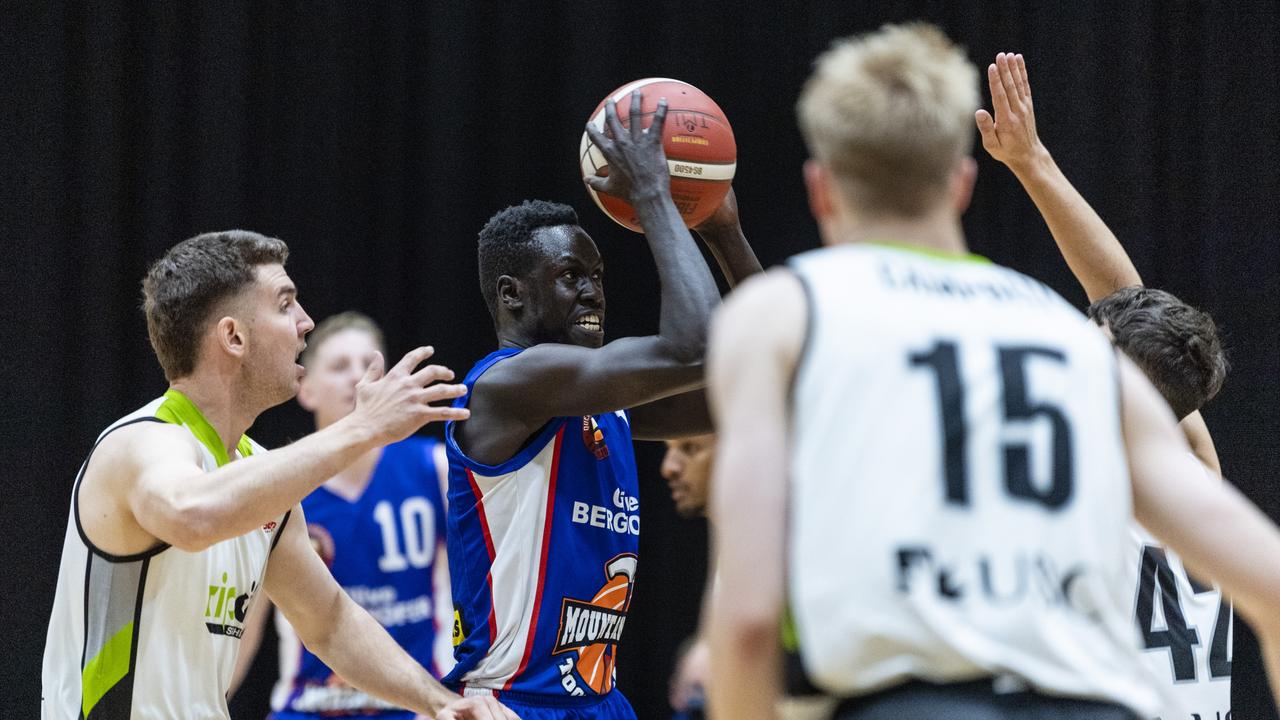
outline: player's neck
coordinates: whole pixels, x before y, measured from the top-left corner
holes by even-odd
[[[383,451],[382,446],[370,450],[363,454],[352,463],[324,482],[324,487],[350,502],[354,502],[359,499],[368,485]],[[321,430],[330,423],[317,422],[316,429]]]
[[[203,378],[197,373],[170,383],[172,388],[180,392],[193,403],[203,417],[217,433],[229,456],[234,457],[240,439],[256,419],[259,412],[249,407],[231,385]]]
[[[949,212],[940,212],[935,214],[917,218],[876,217],[872,218],[854,218],[832,235],[833,244],[859,243],[880,241],[909,245],[951,254],[967,254],[968,250],[959,218]]]

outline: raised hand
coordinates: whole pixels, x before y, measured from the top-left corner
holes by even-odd
[[[634,205],[640,199],[668,193],[670,182],[669,169],[663,148],[662,131],[667,113],[667,102],[665,98],[659,100],[649,129],[642,129],[641,91],[637,90],[632,93],[628,127],[624,128],[619,120],[615,103],[611,100],[606,101],[604,131],[599,130],[589,123],[585,129],[591,140],[606,158],[608,165],[608,175],[588,177],[584,180],[592,189],[620,198]]]
[[[701,236],[709,242],[720,233],[740,229],[740,223],[738,207],[735,192],[731,187],[713,214],[701,223],[693,228]]]
[[[984,148],[994,158],[1016,172],[1048,154],[1036,132],[1034,109],[1025,61],[1021,54],[999,53],[994,64],[989,65],[987,71],[995,117],[985,109],[979,109],[974,115]]]
[[[430,405],[430,403],[450,400],[466,393],[465,385],[442,384],[454,378],[454,373],[449,368],[437,365],[428,365],[415,372],[415,368],[427,360],[435,351],[430,347],[419,347],[409,352],[390,370],[383,374],[384,360],[379,352],[356,387],[356,402],[351,421],[365,424],[382,445],[403,439],[428,422],[450,420],[466,420],[469,416],[469,409]]]

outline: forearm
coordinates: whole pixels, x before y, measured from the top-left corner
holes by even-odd
[[[690,362],[700,360],[704,353],[710,316],[719,299],[719,293],[709,270],[668,193],[646,193],[636,200],[635,207],[643,225],[656,265],[661,287],[659,326],[659,335],[671,342],[676,353]]]
[[[344,594],[336,604],[333,621],[324,637],[314,639],[302,638],[307,647],[348,684],[397,706],[433,717],[443,706],[459,697],[445,688],[391,638],[385,629],[366,611]]]
[[[1069,181],[1048,152],[1042,148],[1027,161],[1009,166],[1040,212],[1071,271],[1084,288],[1091,303],[1121,288],[1143,284],[1142,280],[1120,242],[1090,205]]]
[[[166,493],[151,493],[141,496],[135,512],[139,518],[153,517],[161,527],[157,536],[185,549],[200,549],[225,539],[240,536],[276,519],[375,444],[374,436],[356,423],[341,421],[283,448],[234,461],[212,472],[195,476]]]
[[[698,233],[704,240],[731,288],[751,276],[764,271],[753,250],[747,241],[740,225],[736,224],[726,226],[699,228]]]

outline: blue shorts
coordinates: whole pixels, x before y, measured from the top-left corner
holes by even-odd
[[[637,720],[637,716],[629,702],[621,692],[615,689],[596,701],[570,705],[556,704],[540,704],[530,695],[524,694],[514,697],[509,693],[499,693],[498,700],[514,712],[523,720]]]

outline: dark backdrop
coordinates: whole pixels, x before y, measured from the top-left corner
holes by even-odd
[[[791,108],[813,57],[835,37],[892,20],[926,18],[939,23],[983,65],[999,50],[1021,50],[1029,58],[1042,135],[1068,174],[1124,240],[1145,280],[1210,310],[1224,328],[1234,367],[1224,392],[1206,411],[1227,475],[1276,518],[1280,499],[1274,485],[1280,400],[1280,246],[1276,244],[1280,97],[1277,5],[1068,3],[790,2],[783,11],[754,4],[647,2],[225,3],[95,7],[53,0],[4,10],[2,91],[4,352],[5,612],[4,717],[35,717],[40,660],[73,474],[95,435],[105,424],[158,394],[165,386],[148,347],[137,301],[144,267],[168,246],[197,232],[241,226],[287,239],[303,303],[316,319],[349,307],[364,310],[385,324],[393,353],[429,340],[444,361],[463,371],[495,344],[476,282],[474,234],[493,211],[530,196],[573,202],[607,258],[611,337],[656,328],[656,278],[644,242],[605,219],[584,195],[575,162],[578,139],[588,113],[606,92],[635,77],[671,75],[701,86],[725,108],[739,140],[738,192],[745,227],[766,266],[817,243],[798,172],[804,155]],[[705,562],[704,525],[676,520],[655,470],[661,447],[641,443],[645,557],[618,672],[643,718],[661,717],[673,646],[693,629]],[[975,251],[1046,280],[1074,302],[1084,302],[1035,211],[1008,173],[980,155],[981,175],[966,225]],[[1267,717],[1254,647],[1236,636],[1236,718]],[[252,432],[268,445],[306,433],[306,419],[292,404],[264,415]]]

